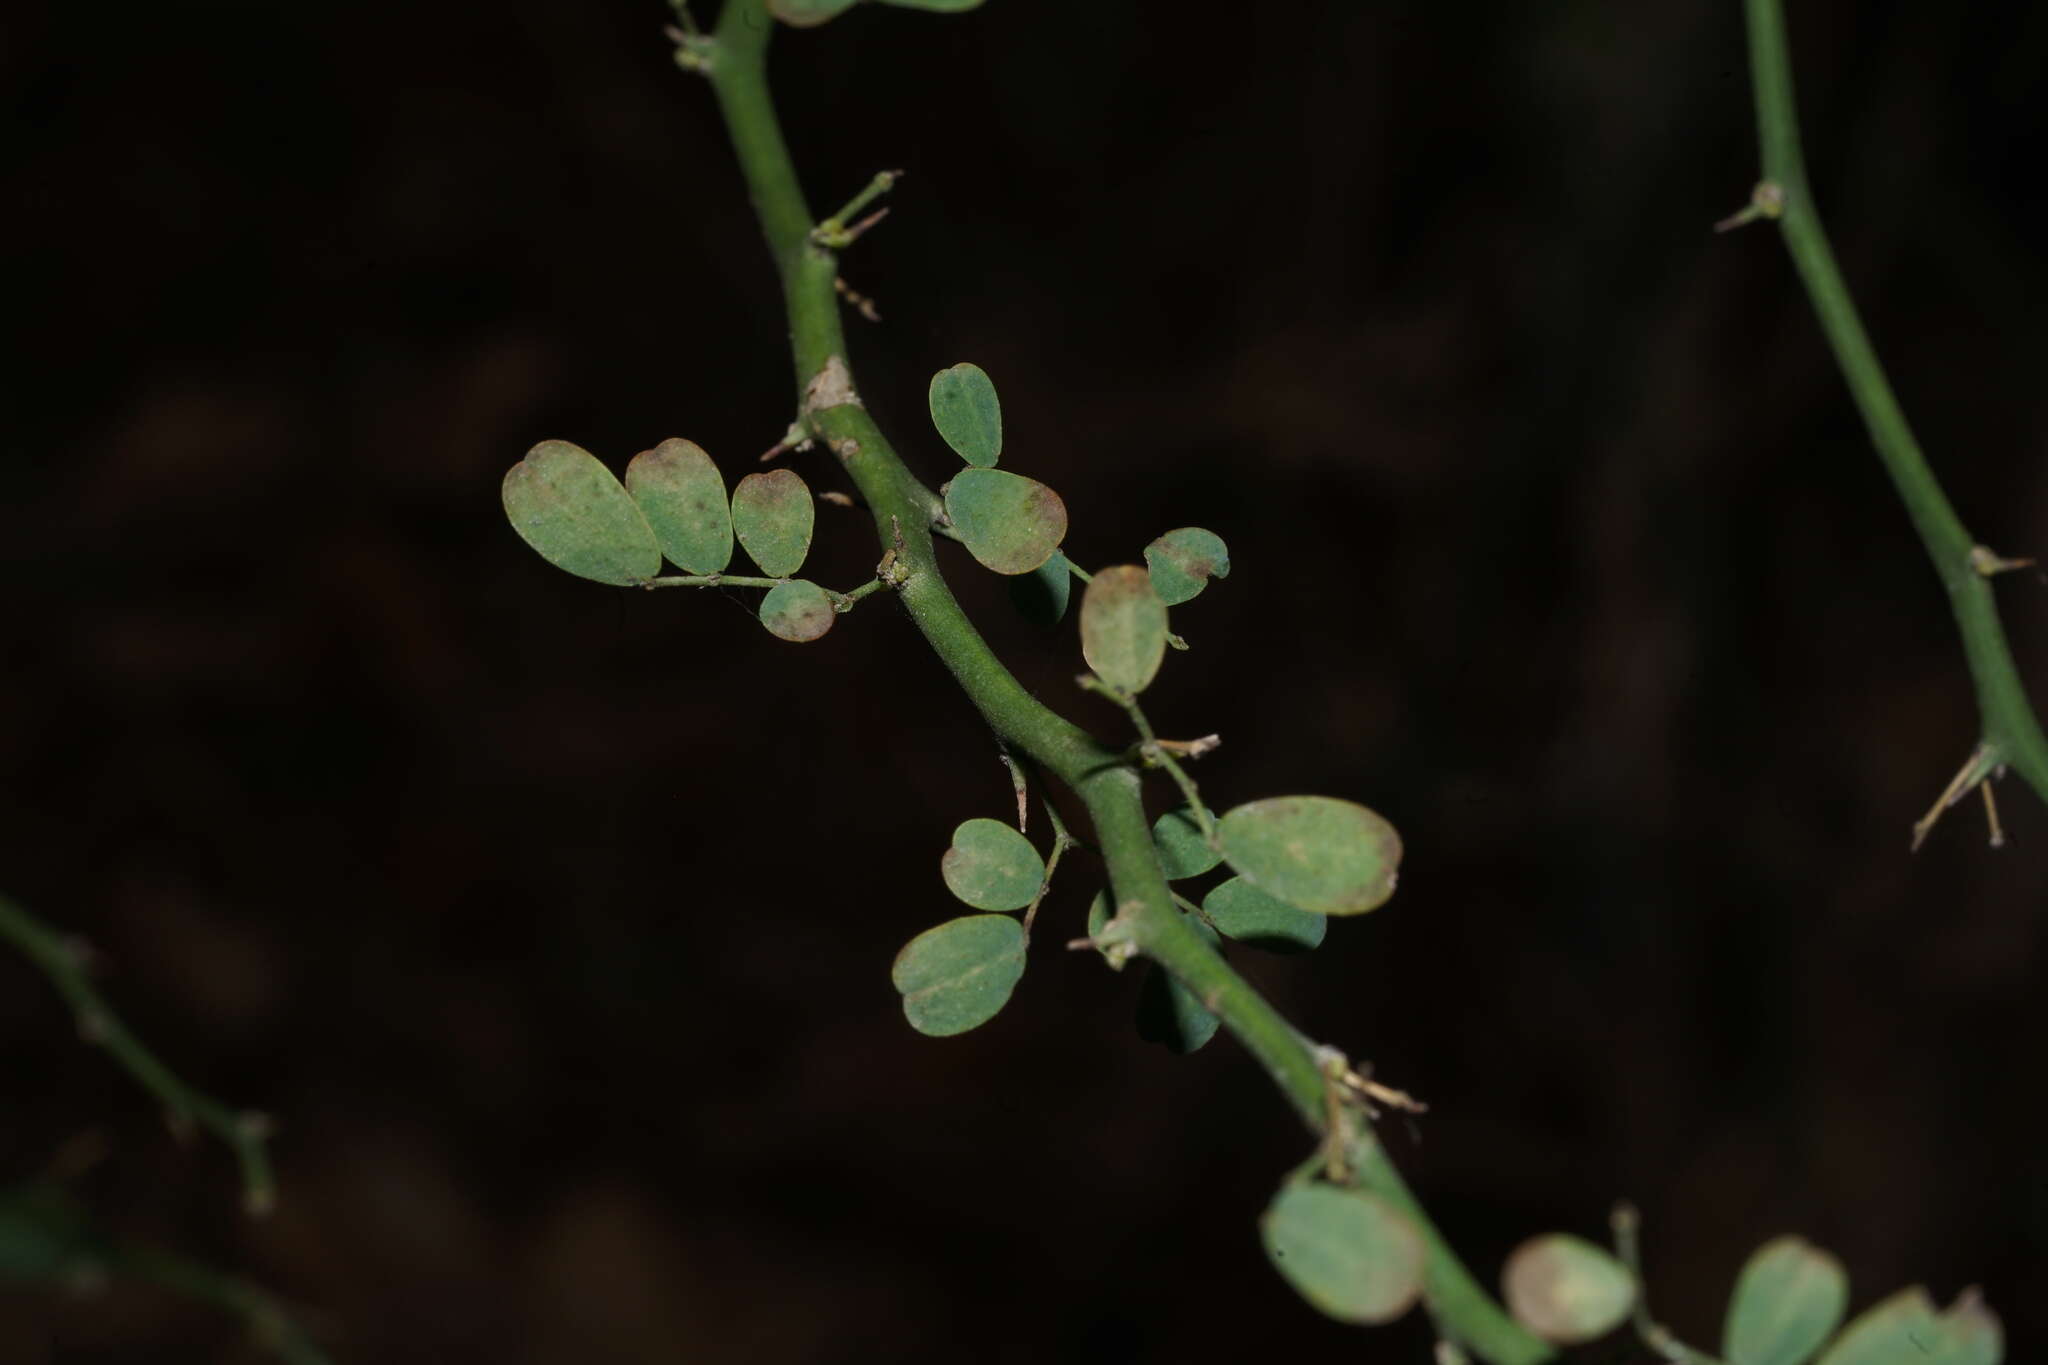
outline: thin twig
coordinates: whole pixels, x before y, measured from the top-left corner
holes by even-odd
[[[2014,663],[1984,566],[1989,553],[1978,546],[1964,527],[1934,475],[1893,392],[1838,267],[1808,185],[1799,135],[1788,39],[1780,0],[1746,0],[1746,18],[1763,175],[1778,197],[1777,222],[1810,301],[1876,449],[1949,596],[1978,700],[1982,747],[1996,764],[2012,765],[2043,800],[2048,800],[2048,745]]]
[[[214,1134],[234,1152],[240,1168],[244,1210],[255,1217],[269,1213],[275,1204],[275,1183],[266,1145],[272,1130],[270,1118],[258,1112],[233,1109],[187,1084],[133,1035],[88,978],[89,953],[79,941],[56,932],[11,900],[0,896],[0,937],[13,945],[38,968],[72,1009],[82,1039],[105,1050],[163,1105],[175,1131],[187,1131],[195,1124]]]

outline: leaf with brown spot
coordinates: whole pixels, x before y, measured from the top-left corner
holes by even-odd
[[[792,469],[777,469],[748,475],[739,482],[732,495],[732,521],[738,540],[765,576],[786,577],[795,573],[806,559],[814,530],[815,508],[808,486]]]
[[[1614,1330],[1631,1313],[1638,1290],[1633,1274],[1616,1258],[1593,1243],[1565,1234],[1551,1234],[1526,1241],[1511,1254],[1503,1272],[1503,1296],[1514,1318],[1545,1341],[1572,1346],[1595,1340]]]
[[[1166,533],[1147,546],[1144,556],[1156,590],[1169,607],[1179,605],[1199,595],[1210,578],[1226,578],[1231,570],[1228,552],[1222,539],[1204,528],[1184,527]]]
[[[765,627],[778,638],[797,643],[814,641],[830,631],[838,614],[823,588],[806,580],[797,579],[779,584],[766,593],[759,609],[759,618]]]
[[[1155,677],[1166,649],[1167,611],[1144,568],[1126,565],[1100,570],[1084,592],[1080,615],[1083,656],[1101,680],[1132,695],[1142,691]]]
[[[708,454],[692,442],[672,437],[634,458],[626,469],[625,486],[653,530],[663,555],[688,574],[703,575],[722,573],[730,563],[735,538],[724,479]]]
[[[1218,824],[1224,858],[1250,885],[1295,907],[1320,914],[1355,914],[1374,909],[1392,896],[1402,851],[1399,835],[1380,815],[1357,803],[1319,796],[1293,796],[1254,801],[1234,808]]]
[[[1035,481],[997,469],[969,468],[954,477],[945,489],[945,505],[948,518],[973,557],[985,567],[1004,575],[1026,574],[1041,567],[1058,547],[1067,530],[1067,512],[1061,499],[1052,489]]]

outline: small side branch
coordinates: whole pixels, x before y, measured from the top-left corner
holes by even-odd
[[[1647,1348],[1677,1365],[1722,1365],[1716,1358],[1687,1345],[1654,1319],[1651,1312],[1641,1266],[1639,1239],[1640,1216],[1632,1205],[1621,1202],[1612,1211],[1610,1224],[1618,1259],[1627,1267],[1636,1284],[1636,1296],[1632,1314],[1633,1324],[1639,1338]]]
[[[0,897],[0,938],[14,946],[42,972],[72,1009],[82,1039],[105,1050],[163,1105],[175,1131],[188,1132],[196,1125],[212,1133],[233,1151],[240,1167],[245,1211],[254,1216],[266,1215],[275,1205],[275,1183],[266,1145],[273,1129],[270,1119],[259,1112],[235,1110],[188,1085],[135,1037],[93,985],[88,976],[89,950],[81,941],[58,933],[13,902]]]
[[[814,244],[830,250],[843,249],[884,218],[888,211],[885,207],[855,222],[855,217],[877,198],[889,191],[904,173],[901,169],[880,172],[858,193],[839,210],[812,229],[810,239]]]

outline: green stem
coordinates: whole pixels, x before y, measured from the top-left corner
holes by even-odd
[[[812,222],[770,99],[765,57],[772,25],[763,0],[728,0],[719,18],[709,76],[782,285],[790,329],[801,420],[838,458],[870,507],[882,546],[895,546],[902,577],[897,595],[931,648],[996,733],[1074,790],[1089,815],[1128,939],[1197,996],[1252,1053],[1311,1131],[1320,1133],[1326,1121],[1325,1081],[1310,1046],[1264,998],[1228,966],[1175,909],[1143,807],[1140,778],[1118,753],[1038,702],[999,661],[954,598],[939,569],[930,525],[939,500],[908,470],[862,404],[853,385],[833,282],[835,258],[811,239]],[[1487,1358],[1511,1365],[1548,1358],[1547,1349],[1523,1332],[1517,1345],[1505,1331],[1495,1336],[1502,1352]],[[1486,1315],[1462,1303],[1455,1308],[1461,1334]],[[1434,1246],[1441,1241],[1411,1199],[1411,1212]]]
[[[1808,185],[1799,138],[1789,48],[1780,0],[1745,0],[1751,64],[1763,175],[1783,196],[1777,221],[1811,303],[1879,455],[1946,589],[1961,635],[1978,702],[1983,742],[1997,763],[2015,768],[2044,800],[2048,800],[2048,746],[2022,684],[2004,632],[1983,558],[1936,480],[1895,397],[1838,268]]]
[[[1632,1311],[1632,1322],[1640,1340],[1652,1351],[1679,1365],[1722,1365],[1718,1359],[1684,1343],[1657,1321],[1651,1311],[1641,1265],[1638,1212],[1632,1205],[1624,1203],[1612,1210],[1611,1224],[1617,1255],[1635,1280],[1636,1296]]]
[[[647,588],[684,587],[744,587],[772,589],[791,580],[764,577],[721,574],[703,575],[669,575],[650,579],[640,586]]]
[[[233,1150],[241,1171],[244,1209],[253,1216],[267,1214],[275,1204],[275,1184],[266,1145],[271,1125],[265,1115],[234,1110],[186,1084],[133,1035],[88,979],[84,946],[43,924],[25,909],[0,896],[0,937],[14,946],[37,967],[72,1008],[82,1039],[104,1049],[164,1106],[175,1128],[201,1125]]]
[[[288,1365],[329,1365],[329,1358],[317,1347],[280,1300],[243,1279],[183,1258],[150,1251],[125,1251],[111,1256],[107,1269],[160,1285],[189,1298],[208,1303],[242,1317],[255,1341]]]

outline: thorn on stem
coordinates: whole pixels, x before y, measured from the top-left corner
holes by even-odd
[[[1989,846],[1995,849],[2004,847],[2006,841],[1999,818],[1992,786],[1988,779],[1978,785],[1983,796],[1989,828]]]
[[[1970,552],[1971,568],[1981,576],[1990,577],[2003,573],[2036,566],[2035,558],[2003,558],[1983,545],[1976,545]]]
[[[1785,199],[1783,188],[1773,181],[1765,180],[1755,185],[1749,205],[1714,224],[1715,233],[1723,233],[1762,219],[1776,219],[1782,215]]]
[[[1972,787],[1985,782],[2000,765],[1992,749],[1986,744],[1980,744],[1957,772],[1929,810],[1913,827],[1911,850],[1917,852],[1929,833],[1945,811],[1962,800]],[[1996,832],[1994,846],[2002,843],[2002,832]]]
[[[785,452],[790,451],[801,453],[813,448],[813,440],[800,422],[793,422],[777,442],[759,456],[759,462],[763,463],[770,462]]]

